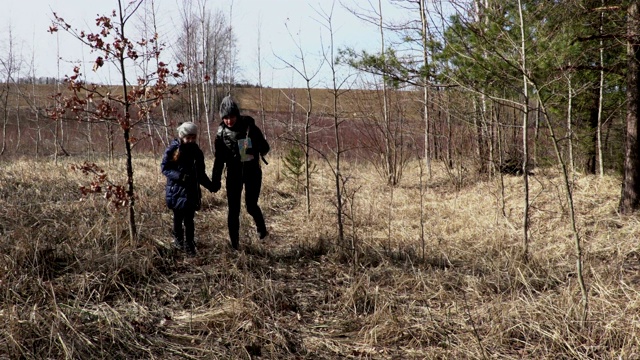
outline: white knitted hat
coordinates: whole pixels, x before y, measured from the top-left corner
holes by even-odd
[[[182,139],[188,135],[197,135],[197,125],[192,122],[184,122],[177,128],[178,132],[178,136]]]

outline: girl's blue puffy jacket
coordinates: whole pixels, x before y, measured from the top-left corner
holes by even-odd
[[[161,167],[162,173],[167,177],[166,190],[166,203],[168,208],[178,210],[199,210],[201,203],[201,193],[199,184],[212,191],[213,185],[207,176],[205,170],[204,157],[203,153],[195,143],[189,144],[182,144],[179,139],[174,139],[166,149],[162,160]],[[177,160],[174,159],[176,151],[180,151]]]

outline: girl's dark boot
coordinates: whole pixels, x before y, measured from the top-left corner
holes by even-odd
[[[184,239],[183,233],[175,231],[173,233],[174,236],[174,240],[172,244],[173,247],[178,250],[183,251],[185,250]]]
[[[196,255],[195,240],[195,230],[193,225],[193,221],[189,221],[191,222],[188,222],[188,226],[185,226],[186,237],[184,247],[188,257],[195,257]]]

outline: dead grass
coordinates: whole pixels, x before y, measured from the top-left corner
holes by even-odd
[[[159,172],[158,159],[142,158],[135,160],[138,200],[137,215],[140,243],[129,244],[125,214],[113,212],[100,198],[79,199],[78,185],[88,181],[64,164],[55,166],[50,163],[23,160],[2,164],[0,199],[0,358],[217,358],[522,359],[640,359],[640,277],[639,226],[636,216],[623,217],[616,213],[620,179],[577,175],[574,186],[580,233],[585,247],[585,274],[590,296],[589,318],[584,328],[580,323],[580,292],[575,275],[575,255],[559,173],[553,169],[539,171],[532,180],[531,260],[524,264],[518,256],[521,248],[522,183],[520,177],[505,177],[505,214],[501,215],[501,197],[497,180],[475,182],[468,173],[459,192],[438,163],[424,193],[425,253],[422,257],[417,164],[410,164],[401,185],[391,191],[366,164],[347,164],[347,191],[354,193],[345,226],[348,244],[337,244],[331,173],[321,165],[313,178],[312,214],[307,217],[304,199],[279,173],[278,159],[273,158],[265,173],[261,204],[272,233],[270,243],[259,243],[249,216],[243,210],[241,252],[232,252],[227,245],[224,191],[214,195],[206,194],[203,210],[196,215],[198,258],[189,261],[169,248],[171,215],[164,205],[164,180]],[[120,172],[121,164],[103,164],[112,177]]]

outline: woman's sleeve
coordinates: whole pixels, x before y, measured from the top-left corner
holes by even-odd
[[[218,183],[221,182],[222,173],[224,168],[226,151],[226,147],[224,144],[221,133],[223,128],[219,127],[216,137],[214,141],[214,150],[215,148],[214,157],[214,165],[213,165],[211,181],[214,183]]]
[[[256,144],[256,148],[260,154],[264,156],[265,155],[269,152],[270,148],[270,147],[261,130],[258,126],[254,124],[253,127],[252,131],[253,135],[253,140]]]

